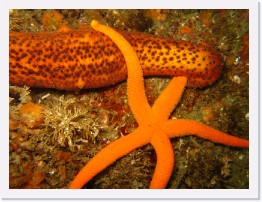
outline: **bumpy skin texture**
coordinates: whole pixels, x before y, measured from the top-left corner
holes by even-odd
[[[96,31],[84,29],[80,30],[73,30],[67,27],[61,27],[58,31],[52,32],[24,33],[18,33],[10,32],[9,43],[9,81],[11,85],[35,87],[52,88],[71,91],[88,88],[96,88],[110,85],[125,80],[127,76],[127,68],[122,54],[115,44],[104,35]],[[193,87],[203,87],[211,84],[220,76],[222,69],[222,57],[213,49],[205,47],[186,41],[179,41],[167,38],[158,38],[146,34],[134,33],[126,33],[120,32],[130,43],[137,54],[145,76],[184,76],[188,77],[188,86]]]

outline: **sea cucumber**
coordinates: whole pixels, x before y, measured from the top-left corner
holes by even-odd
[[[53,88],[62,90],[77,91],[88,88],[97,88],[110,85],[125,80],[127,76],[127,70],[124,59],[121,52],[109,38],[102,34],[94,30],[84,29],[75,30],[62,26],[59,30],[52,32],[22,33],[14,32],[10,32],[9,43],[9,83],[12,85],[45,88]],[[223,61],[221,55],[212,48],[198,45],[187,41],[180,41],[169,38],[163,38],[155,37],[147,34],[120,32],[131,44],[138,56],[142,68],[144,76],[188,76],[188,81],[187,86],[192,87],[202,87],[212,84],[221,74],[223,67]]]

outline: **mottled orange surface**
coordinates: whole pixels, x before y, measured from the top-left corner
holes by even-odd
[[[212,21],[212,12],[210,11],[207,11],[203,12],[200,16],[200,18],[202,22],[205,26],[209,26]]]
[[[45,11],[42,17],[42,23],[44,30],[49,31],[51,31],[55,29],[53,28],[60,27],[63,22],[63,16],[57,11],[51,11],[47,10],[46,13]]]
[[[192,32],[194,30],[192,28],[188,26],[185,26],[181,28],[180,31],[181,34],[188,34]]]
[[[20,86],[52,88],[63,90],[76,90],[88,88],[96,88],[110,85],[125,80],[127,76],[127,70],[125,62],[121,52],[112,41],[102,34],[96,31],[84,29],[78,30],[73,30],[67,27],[61,27],[58,31],[52,32],[24,33],[18,33],[10,32],[9,43],[9,74],[10,84]],[[122,31],[123,36],[129,41],[137,54],[145,76],[155,75],[160,76],[188,76],[188,86],[193,87],[203,87],[213,83],[220,76],[222,69],[222,57],[213,48],[205,47],[186,41],[179,41],[168,38],[158,38],[150,35],[138,33],[123,33]]]
[[[25,124],[30,128],[35,128],[41,124],[44,120],[44,116],[43,114],[44,108],[38,104],[36,104],[30,101],[29,103],[23,104],[19,107],[19,111],[20,121]]]

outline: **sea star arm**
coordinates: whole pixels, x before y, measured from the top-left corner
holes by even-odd
[[[172,173],[173,168],[174,164],[174,153],[173,148],[168,136],[162,131],[158,130],[157,130],[156,134],[152,137],[151,143],[153,146],[156,152],[157,158],[157,162],[155,170],[150,186],[151,189],[161,189],[165,188],[167,184]]]
[[[179,120],[168,120],[165,124],[164,122],[163,127],[162,129],[166,132],[167,132],[169,137],[175,137],[179,136],[192,135],[192,134],[197,136],[211,141],[217,143],[219,143],[231,146],[238,147],[248,148],[249,146],[249,141],[245,139],[240,138],[227,134],[203,124],[196,121],[190,120],[181,119]]]
[[[187,82],[187,78],[182,76],[180,77],[174,77],[168,85],[160,95],[152,107],[153,114],[155,119],[155,123],[164,123],[168,118],[175,107],[179,101],[182,95],[182,94]]]
[[[104,148],[97,154],[85,165],[74,179],[68,188],[73,189],[79,189],[81,188],[96,175],[115,161],[121,157],[129,153],[135,149],[149,143],[150,141],[151,135],[144,134],[144,131],[139,128],[134,131],[128,135],[121,138],[115,141]]]
[[[128,70],[127,89],[129,105],[139,125],[143,124],[144,120],[148,120],[148,115],[152,113],[151,108],[147,100],[144,87],[142,71],[138,58],[136,54],[131,45],[127,42],[123,36],[118,33],[113,29],[104,25],[100,24],[94,19],[91,23],[92,28],[107,35],[118,47],[121,51],[125,59],[127,66]]]

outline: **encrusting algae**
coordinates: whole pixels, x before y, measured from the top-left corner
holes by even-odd
[[[78,102],[81,103],[79,109],[83,115],[78,117],[76,122],[68,123],[72,131],[81,131],[83,120],[91,117],[93,126],[89,128],[91,132],[88,137],[81,133],[76,132],[77,137],[72,136],[73,147],[69,147],[68,139],[61,139],[61,143],[50,139],[59,130],[58,126],[62,124],[63,117],[56,116],[57,123],[52,124],[49,120],[50,125],[45,123],[37,128],[33,129],[17,126],[10,133],[11,138],[10,143],[15,149],[10,149],[10,170],[11,188],[23,188],[27,187],[38,188],[66,188],[83,165],[104,147],[114,140],[129,133],[137,127],[134,119],[131,114],[126,102],[126,83],[121,84],[107,88],[99,89],[94,92],[86,91],[76,94],[60,92],[44,89],[37,90],[31,87],[30,99],[32,96],[32,102],[48,108],[55,115],[60,105],[62,111],[62,103],[71,100],[72,104],[63,113],[71,116],[73,111],[78,109]],[[168,188],[238,188],[248,187],[248,150],[233,149],[208,142],[194,137],[171,140],[173,147],[176,152],[176,164]],[[170,118],[190,118],[201,121],[203,115],[206,123],[234,135],[248,138],[248,121],[244,118],[249,106],[241,98],[249,95],[245,93],[246,85],[245,72],[240,69],[248,67],[240,61],[232,70],[226,67],[221,79],[212,86],[203,90],[193,89],[186,89],[181,102]],[[122,158],[104,172],[100,173],[92,182],[86,185],[90,188],[146,188],[150,182],[156,160],[154,152],[150,146],[146,146]],[[179,32],[181,20],[176,13],[183,12],[170,10],[164,12],[167,22],[159,22],[154,16],[153,24],[150,23],[146,25],[152,33],[164,33],[164,37],[173,32]],[[208,16],[217,20],[205,22],[206,26],[202,31],[212,29],[213,33],[218,33],[223,26],[218,24],[220,18],[227,19],[227,16],[237,16],[237,24],[241,23],[243,14],[232,11],[219,12],[209,11],[213,14]],[[157,79],[151,78],[146,80],[146,92],[152,104],[157,96],[156,92],[164,88],[167,83],[167,79]],[[224,54],[228,51],[227,47],[236,48],[237,41],[232,41],[233,45],[229,46],[225,38],[221,41],[219,34],[213,36],[203,35],[204,40],[211,42],[216,47],[220,47]],[[197,36],[196,32],[200,32],[193,22],[200,19],[189,17],[187,22],[192,31],[182,37],[194,41]],[[92,11],[92,15],[103,14],[108,20],[110,15],[116,15],[117,11],[102,11]],[[19,156],[24,158],[20,168],[28,168],[28,173],[15,170]],[[12,94],[11,108],[16,108],[20,101],[18,95]],[[234,77],[235,73],[242,79],[239,84],[227,80],[228,75]],[[82,14],[76,14],[77,11],[68,11],[73,18],[80,17],[81,23],[86,21]],[[84,102],[80,101],[84,97],[93,96],[89,104],[84,109]],[[202,10],[192,12],[186,12],[182,15],[195,16],[202,13]],[[124,28],[123,20],[128,18],[119,18],[115,25]],[[233,25],[228,25],[230,32],[235,33]],[[29,167],[24,164],[26,161],[34,163]],[[35,29],[42,30],[34,21]],[[21,177],[14,181],[14,174]],[[179,33],[173,37],[182,39]],[[157,25],[165,26],[166,32],[161,28]],[[220,156],[224,159],[233,159],[228,161],[220,160]],[[67,16],[66,12],[61,10],[60,13]],[[242,104],[237,111],[238,102]],[[34,179],[35,183],[26,183]],[[28,151],[36,151],[33,155]],[[241,48],[242,52],[249,49]],[[203,171],[204,175],[200,174],[199,170]],[[174,25],[178,29],[172,30]],[[202,116],[202,109],[206,110]],[[122,11],[117,14],[124,15]],[[216,31],[212,27],[217,26]],[[220,42],[226,45],[220,46]],[[49,97],[43,98],[49,93]],[[234,107],[235,112],[230,111]],[[124,181],[118,181],[119,177]],[[171,17],[176,20],[170,21]],[[234,54],[239,52],[235,49]],[[242,57],[246,55],[241,52]],[[122,174],[128,177],[123,178]],[[242,34],[244,27],[242,26]]]

